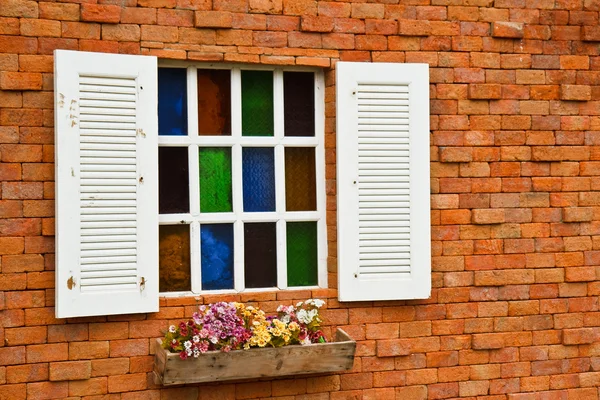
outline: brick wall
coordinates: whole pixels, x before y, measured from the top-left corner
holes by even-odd
[[[303,0],[136,0],[67,0],[63,2],[0,0],[0,389],[0,399],[45,398],[122,399],[233,399],[276,398],[280,400],[403,399],[463,398],[471,400],[598,399],[600,382],[600,183],[596,178],[600,173],[600,0],[374,0],[368,3]],[[52,51],[57,48],[154,55],[159,57],[194,60],[318,66],[327,69],[326,126],[330,288],[326,290],[163,300],[158,314],[56,320],[54,316],[54,224]],[[338,60],[430,63],[431,69],[431,135],[433,294],[427,301],[340,304],[336,301],[335,126],[334,64]],[[346,374],[294,379],[162,389],[152,384],[149,342],[170,322],[190,315],[197,301],[240,300],[272,309],[276,303],[312,297],[328,297],[327,324],[345,328],[358,342],[354,369]]]

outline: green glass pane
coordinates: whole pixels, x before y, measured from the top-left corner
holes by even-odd
[[[200,181],[200,208],[201,212],[228,212],[232,211],[232,182],[231,159],[231,148],[199,148],[199,155]]]
[[[190,244],[189,225],[161,225],[159,228],[159,291],[164,292],[187,291],[191,290]]]
[[[287,222],[287,272],[288,286],[313,286],[318,284],[317,223],[315,222]]]
[[[241,75],[242,79],[242,136],[273,136],[274,132],[274,120],[273,115],[274,111],[273,100],[273,75],[272,71],[242,71]]]

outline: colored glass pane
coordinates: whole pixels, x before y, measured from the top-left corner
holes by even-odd
[[[272,71],[242,71],[241,75],[242,81],[242,136],[273,136],[274,132],[274,119],[273,114],[274,110],[273,101],[273,75]]]
[[[160,292],[188,291],[191,289],[190,250],[190,244],[189,225],[160,225],[159,229],[159,288]]]
[[[260,288],[273,287],[277,286],[277,263],[276,240],[276,223],[244,223],[244,252],[245,288]]]
[[[159,147],[159,213],[163,214],[170,213],[185,213],[189,212],[189,194],[188,151],[187,147]]]
[[[275,211],[275,187],[274,164],[274,148],[242,148],[242,155],[243,183],[243,197],[244,211],[248,212]]]
[[[287,248],[287,272],[288,286],[310,286],[317,285],[318,281],[318,264],[317,241],[317,222],[287,222],[287,236],[286,240]]]
[[[310,72],[284,72],[284,122],[285,136],[315,136],[315,113],[314,90],[314,73]]]
[[[200,208],[201,212],[227,212],[232,211],[232,184],[231,161],[231,148],[200,148],[199,153],[200,183]]]
[[[176,68],[158,68],[158,103],[159,135],[187,135],[187,88],[186,69]]]
[[[198,70],[198,126],[200,135],[231,135],[231,74],[229,70]]]
[[[286,211],[312,211],[316,210],[316,182],[315,159],[315,148],[293,148],[289,147],[285,149],[285,174],[286,196]]]
[[[203,224],[201,227],[201,265],[202,289],[205,290],[234,289],[234,272],[233,268],[234,262],[233,245],[234,241],[233,230],[233,224]]]

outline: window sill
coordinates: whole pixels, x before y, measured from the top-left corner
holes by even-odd
[[[178,354],[171,353],[161,347],[161,339],[157,339],[155,343],[154,375],[156,384],[166,386],[196,383],[226,381],[259,378],[334,372],[348,370],[353,366],[356,343],[342,330],[338,328],[334,342],[300,346],[296,345],[277,348],[256,348],[249,350],[238,350],[227,353],[215,351],[205,353],[194,359],[181,360]]]

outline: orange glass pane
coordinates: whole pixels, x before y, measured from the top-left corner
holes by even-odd
[[[159,228],[159,292],[191,291],[190,247],[189,225],[161,225]]]
[[[198,70],[197,77],[198,75],[198,126],[200,135],[231,135],[231,85],[230,76],[231,74],[229,70]]]
[[[285,175],[286,197],[286,211],[316,211],[316,186],[315,163],[315,148],[295,148],[289,147],[285,149]]]

